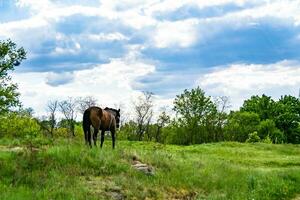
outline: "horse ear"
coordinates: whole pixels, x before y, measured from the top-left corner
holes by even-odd
[[[118,109],[118,112],[120,112],[120,109]]]

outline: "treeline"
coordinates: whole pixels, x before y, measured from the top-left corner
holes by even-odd
[[[181,94],[176,96],[173,105],[173,110],[175,113],[175,117],[168,116],[165,111],[161,113],[155,123],[149,123],[149,117],[153,111],[145,108],[151,107],[152,103],[149,99],[149,93],[145,94],[144,101],[140,102],[135,108],[136,116],[136,120],[131,120],[122,126],[120,132],[119,137],[130,140],[138,140],[155,141],[163,143],[179,144],[184,145],[226,141],[251,142],[282,143],[300,143],[300,99],[289,95],[284,95],[277,102],[267,95],[257,96],[253,96],[249,99],[245,100],[241,108],[237,111],[227,111],[229,102],[228,97],[219,97],[214,99],[209,96],[206,96],[203,90],[198,87],[191,90],[186,90]]]
[[[201,88],[198,87],[190,90],[185,90],[174,99],[172,113],[162,109],[161,113],[154,113],[153,93],[145,92],[133,102],[133,110],[128,113],[124,113],[124,109],[121,107],[121,127],[117,137],[120,139],[152,141],[163,143],[179,144],[184,145],[224,141],[253,142],[284,143],[300,143],[300,99],[289,95],[284,95],[280,99],[275,101],[270,97],[265,95],[259,96],[253,96],[249,99],[245,100],[241,108],[237,111],[228,111],[229,105],[228,97],[220,97],[214,98],[207,96]],[[16,44],[9,40],[5,41],[0,41],[0,137],[29,138],[30,140],[41,136],[46,136],[50,138],[54,138],[58,136],[73,137],[78,135],[82,136],[81,122],[76,121],[78,113],[82,114],[85,109],[93,105],[98,105],[96,99],[92,97],[70,98],[60,101],[49,101],[46,107],[47,115],[39,118],[32,117],[33,110],[23,108],[19,99],[18,86],[11,81],[10,72],[26,58],[26,51],[22,48],[17,48]]]

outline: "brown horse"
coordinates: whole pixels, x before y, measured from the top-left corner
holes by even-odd
[[[90,126],[92,125],[94,129],[93,139],[95,147],[96,145],[97,135],[99,130],[101,130],[101,149],[104,141],[104,137],[105,131],[110,131],[112,136],[112,146],[114,149],[115,145],[115,137],[116,129],[119,128],[120,118],[120,109],[116,110],[117,109],[108,108],[102,109],[99,107],[94,106],[87,109],[86,109],[83,115],[83,129],[85,137],[85,142],[91,147],[92,147],[91,140],[91,135]]]

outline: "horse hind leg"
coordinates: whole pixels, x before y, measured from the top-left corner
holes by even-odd
[[[91,148],[92,148],[91,139],[91,134],[90,127],[87,131],[87,140],[90,147]]]
[[[93,137],[94,145],[97,146],[96,144],[98,132],[100,130],[96,128],[95,127]]]
[[[105,132],[103,129],[101,132],[101,143],[100,147],[102,148],[104,140]]]

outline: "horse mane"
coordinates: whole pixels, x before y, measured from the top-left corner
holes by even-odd
[[[113,108],[105,107],[104,110],[109,110],[117,112],[119,112],[119,110]]]

